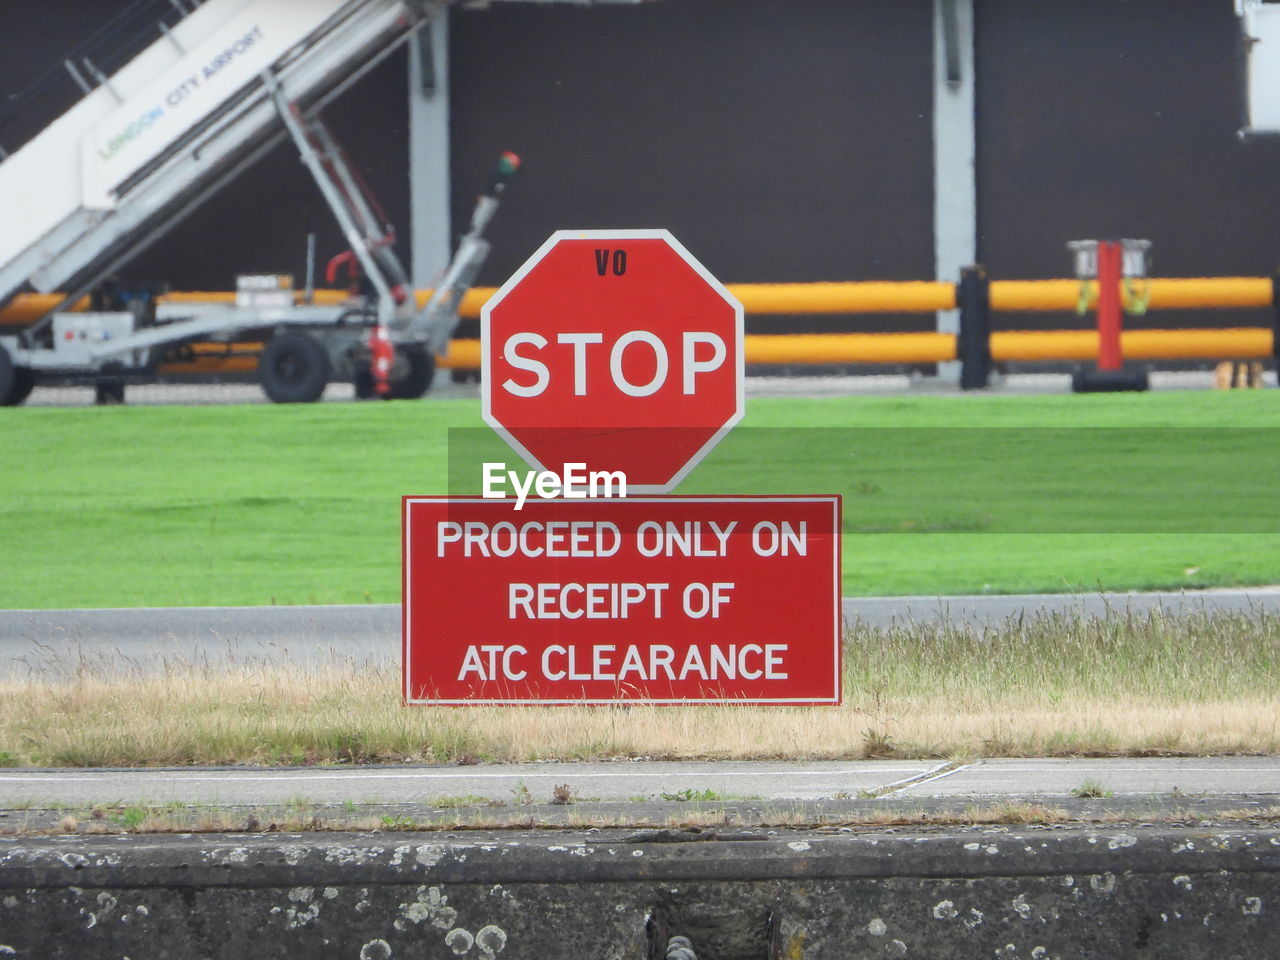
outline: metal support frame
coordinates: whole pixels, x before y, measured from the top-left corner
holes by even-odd
[[[93,89],[91,85],[87,82],[76,65],[69,59],[64,60],[64,66],[74,81],[84,94],[87,95],[91,93]]]
[[[347,201],[351,210],[361,222],[362,230],[371,253],[386,272],[389,283],[395,286],[407,287],[410,281],[399,259],[389,245],[394,238],[394,229],[391,224],[382,222],[369,200],[365,186],[352,171],[342,148],[335,140],[323,120],[317,115],[307,121],[307,130],[318,142],[329,169],[341,188],[341,194]]]
[[[210,195],[213,186],[226,182],[223,170],[243,169],[242,156],[262,156],[261,145],[284,136],[275,104],[265,90],[253,90],[230,111],[214,116],[142,171],[121,195],[125,199],[109,214],[80,211],[18,257],[0,267],[0,300],[5,300],[24,283],[39,291],[70,290],[93,285],[98,279],[172,226],[176,219]],[[314,114],[400,46],[441,0],[365,0],[351,4],[344,20],[332,22],[310,48],[273,71],[277,80]],[[184,0],[173,9],[198,8],[195,0]],[[80,79],[88,83],[90,79],[80,70]],[[59,71],[70,71],[66,64],[59,64]]]
[[[502,193],[519,168],[520,160],[515,154],[505,153],[499,161],[484,192],[477,201],[467,233],[462,237],[455,254],[422,313],[420,326],[425,329],[431,351],[443,357],[447,352],[450,338],[458,322],[458,312],[462,297],[474,283],[490,249],[490,244],[482,237],[498,208]]]
[[[303,164],[308,168],[360,265],[377,293],[379,324],[389,327],[394,319],[396,307],[389,284],[372,246],[373,238],[357,222],[360,212],[342,191],[326,169],[326,160],[334,171],[346,168],[340,152],[321,155],[313,143],[307,125],[274,76],[267,71],[261,77],[287,130],[300,154]],[[348,169],[345,176],[350,180],[350,173]]]
[[[17,337],[3,337],[3,344],[26,368],[51,373],[88,366],[101,372],[116,367],[121,357],[136,366],[155,348],[193,338],[230,335],[233,330],[296,325],[311,329],[325,345],[335,366],[357,362],[361,346],[371,351],[376,375],[383,345],[389,373],[393,324],[396,342],[445,342],[457,321],[458,301],[473,280],[489,249],[481,234],[496,210],[502,187],[519,166],[518,157],[505,153],[476,209],[458,255],[448,266],[443,292],[427,311],[415,316],[412,303],[396,304],[400,286],[409,287],[408,276],[390,244],[392,232],[386,218],[320,118],[321,109],[443,7],[446,0],[417,0],[406,7],[411,15],[392,21],[389,8],[357,24],[373,40],[392,28],[402,31],[397,38],[375,50],[335,85],[316,90],[327,67],[318,57],[259,73],[262,89],[244,111],[217,118],[199,133],[199,141],[185,144],[202,170],[217,171],[195,189],[174,192],[175,183],[193,183],[191,169],[174,163],[171,156],[147,171],[147,179],[108,220],[106,236],[88,230],[97,223],[81,224],[53,260],[42,264],[28,279],[38,289],[54,289],[65,279],[71,292]],[[182,215],[287,136],[292,140],[377,296],[376,325],[371,331],[369,313],[306,305],[267,310],[198,309],[190,315],[172,315],[86,349],[83,360],[52,349],[45,335],[57,312],[79,299],[104,275],[171,228]],[[261,133],[242,154],[235,154],[227,133],[255,128]],[[109,89],[109,80],[87,59],[81,68]],[[89,82],[74,62],[66,61],[66,68],[84,88]],[[362,314],[362,322],[354,325],[343,322],[352,312]],[[182,11],[194,0],[169,0]],[[161,31],[176,45],[178,40],[161,23]],[[277,117],[284,128],[269,129]],[[443,43],[443,30],[433,40]]]

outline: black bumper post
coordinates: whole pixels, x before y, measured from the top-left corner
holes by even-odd
[[[962,269],[960,282],[957,286],[957,303],[960,313],[959,322],[958,351],[961,362],[960,386],[963,390],[982,389],[988,386],[991,368],[989,284],[984,266],[976,265]]]
[[[1272,302],[1273,344],[1272,355],[1275,361],[1276,369],[1280,371],[1280,268],[1272,276]]]

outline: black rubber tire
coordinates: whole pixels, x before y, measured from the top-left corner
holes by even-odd
[[[429,350],[419,345],[412,344],[396,347],[396,358],[386,399],[419,399],[431,388],[436,369],[435,359]]]
[[[356,399],[364,401],[378,399],[376,387],[371,369],[366,365],[356,369],[353,376],[353,385]]]
[[[34,372],[30,368],[18,367],[14,369],[13,384],[7,394],[0,398],[0,406],[17,406],[22,404],[29,396],[35,386],[36,380]]]
[[[4,346],[0,344],[0,402],[4,405],[10,405],[7,398],[16,391],[17,379],[17,370],[10,355]]]
[[[331,375],[331,363],[326,349],[316,338],[299,331],[285,331],[274,336],[267,344],[260,357],[258,367],[261,386],[268,398],[277,403],[308,403],[317,401],[323,393]]]
[[[106,406],[123,405],[125,401],[125,383],[117,379],[98,380],[95,386],[95,405]]]

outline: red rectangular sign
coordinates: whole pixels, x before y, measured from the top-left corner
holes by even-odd
[[[404,701],[425,704],[531,704],[678,703],[839,704],[841,696],[840,643],[840,498],[836,496],[644,496],[621,499],[527,500],[519,511],[511,499],[405,497],[403,503]]]

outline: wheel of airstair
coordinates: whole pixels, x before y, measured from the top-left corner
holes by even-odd
[[[388,400],[421,398],[431,388],[436,370],[435,358],[425,346],[414,344],[396,346],[387,393],[380,398]],[[353,378],[356,398],[360,400],[378,399],[373,374],[367,364],[357,369]]]
[[[431,388],[435,373],[435,358],[426,347],[416,344],[410,344],[397,347],[387,399],[419,399]]]
[[[322,395],[331,373],[331,363],[325,347],[313,336],[297,330],[288,330],[277,334],[268,342],[259,359],[259,376],[262,387],[268,398],[277,403],[307,403],[316,401]]]
[[[33,372],[29,368],[15,366],[10,355],[4,346],[0,344],[0,406],[16,406],[24,402],[34,387],[35,379]]]

